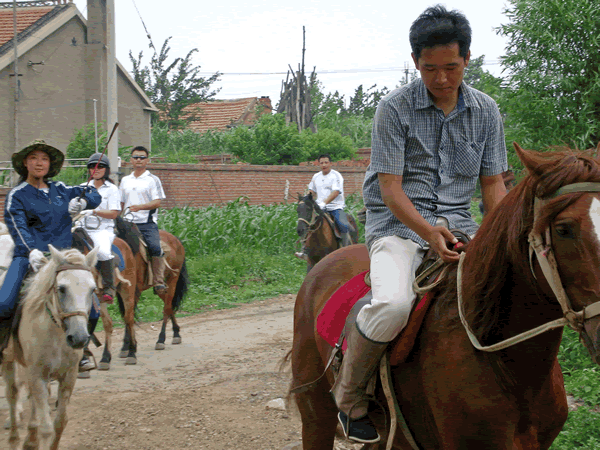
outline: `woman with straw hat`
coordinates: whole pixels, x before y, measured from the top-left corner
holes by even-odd
[[[41,140],[36,140],[12,156],[12,166],[20,176],[19,184],[11,190],[5,200],[4,219],[15,244],[13,260],[5,277],[5,281],[0,289],[0,343],[4,342],[4,338],[8,332],[17,304],[18,294],[23,280],[29,267],[34,271],[38,270],[45,260],[42,252],[48,251],[48,243],[59,249],[72,247],[72,216],[87,208],[94,208],[100,204],[101,198],[95,188],[71,187],[61,182],[53,182],[49,180],[60,172],[64,159],[63,152]]]

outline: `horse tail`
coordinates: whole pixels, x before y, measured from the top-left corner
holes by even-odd
[[[119,312],[122,318],[124,318],[125,313],[125,309],[123,300],[120,294],[117,291],[116,296],[117,296]]]
[[[185,296],[188,290],[188,285],[189,283],[185,257],[184,258],[182,265],[180,269],[179,275],[176,286],[174,296],[172,301],[172,305],[173,311],[177,311],[182,304]]]

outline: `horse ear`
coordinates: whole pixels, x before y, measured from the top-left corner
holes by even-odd
[[[596,148],[595,153],[595,157],[597,158],[599,156],[600,152],[600,140]]]
[[[86,265],[91,268],[95,266],[97,262],[97,256],[99,249],[99,247],[95,246],[92,250],[92,251],[87,254],[85,258],[86,260]]]
[[[56,261],[60,261],[62,258],[62,257],[60,253],[55,247],[50,244],[48,246],[51,256],[52,259]]]
[[[538,173],[539,163],[536,157],[536,152],[531,150],[526,150],[521,147],[516,142],[512,142],[517,154],[517,155],[530,174],[542,175]]]

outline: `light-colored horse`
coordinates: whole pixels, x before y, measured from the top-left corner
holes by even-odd
[[[97,248],[85,256],[76,250],[59,251],[50,245],[51,258],[35,275],[26,288],[16,339],[13,343],[14,358],[3,361],[11,423],[9,442],[11,450],[17,450],[20,440],[17,425],[17,390],[14,384],[16,362],[24,366],[32,402],[32,412],[23,449],[56,450],[68,420],[66,410],[78,375],[78,365],[83,353],[83,348],[89,339],[87,323],[92,303],[92,292],[96,288],[91,269],[96,263]],[[51,380],[59,381],[56,417],[53,424],[50,415],[48,386]]]

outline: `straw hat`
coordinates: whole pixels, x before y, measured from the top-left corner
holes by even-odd
[[[38,139],[33,141],[20,151],[12,155],[12,164],[17,173],[23,177],[27,177],[28,172],[24,164],[24,160],[33,150],[41,150],[48,154],[50,158],[50,167],[47,176],[49,178],[56,176],[61,170],[64,160],[64,153],[60,150],[48,144],[43,140]]]

